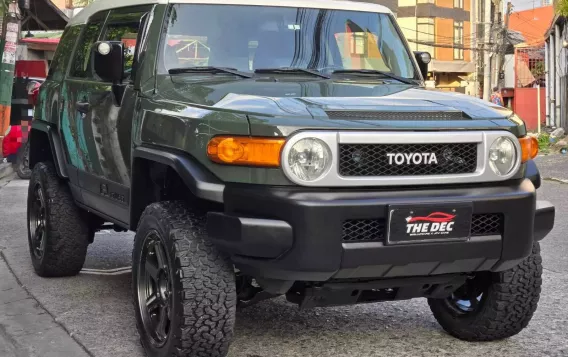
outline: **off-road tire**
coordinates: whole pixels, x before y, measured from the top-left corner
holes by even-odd
[[[51,162],[40,162],[34,168],[29,182],[27,215],[28,225],[28,239],[33,266],[36,273],[43,277],[61,277],[77,275],[83,267],[85,260],[90,238],[93,233],[89,228],[82,211],[75,203],[69,188],[67,184],[57,176],[54,166]],[[33,233],[30,229],[30,205],[32,201],[36,185],[39,185],[44,195],[46,203],[45,212],[46,227],[45,232],[45,250],[40,260],[33,254],[31,241]]]
[[[146,208],[140,219],[134,243],[133,258],[133,297],[138,331],[141,338],[141,342],[149,357],[191,356],[200,357],[222,357],[227,355],[233,333],[236,309],[236,293],[234,268],[229,258],[218,250],[208,239],[205,226],[206,222],[206,214],[190,209],[183,201],[170,201],[151,204]],[[151,338],[146,331],[143,324],[137,290],[137,276],[140,269],[142,250],[146,236],[151,232],[157,233],[166,253],[171,275],[173,309],[168,338],[164,345],[158,348],[153,346]]]
[[[504,339],[516,335],[528,325],[537,307],[541,291],[542,277],[542,262],[539,243],[535,242],[530,256],[512,269],[496,273],[491,273],[491,281],[487,290],[487,295],[477,310],[462,316],[457,316],[448,306],[445,299],[429,299],[428,301],[435,318],[447,333],[457,338],[468,341],[491,341]]]
[[[30,179],[31,177],[32,171],[29,167],[29,139],[25,144],[20,147],[17,154],[15,167],[18,177],[22,179]]]

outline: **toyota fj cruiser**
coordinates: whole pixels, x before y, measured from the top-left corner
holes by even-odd
[[[28,201],[29,242],[32,264],[40,277],[68,276],[80,273],[90,244],[101,227],[135,231],[132,278],[134,310],[142,343],[149,356],[225,356],[233,334],[236,307],[283,295],[301,308],[376,302],[426,297],[434,316],[449,334],[468,341],[496,340],[515,335],[528,324],[539,302],[542,266],[538,242],[554,227],[554,206],[535,198],[541,178],[533,160],[538,151],[537,142],[528,136],[523,121],[507,109],[464,95],[425,89],[423,81],[429,60],[428,53],[412,53],[391,12],[383,6],[360,2],[280,0],[225,1],[221,0],[98,0],[74,17],[64,32],[46,82],[42,85],[30,137],[30,163],[33,168]]]

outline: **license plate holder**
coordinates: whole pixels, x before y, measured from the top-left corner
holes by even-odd
[[[421,243],[458,241],[466,241],[470,239],[473,204],[470,202],[464,203],[454,203],[418,204],[400,204],[388,206],[388,224],[386,245]]]

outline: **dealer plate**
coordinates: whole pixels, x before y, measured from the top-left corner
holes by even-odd
[[[472,203],[447,203],[447,204],[393,205],[388,206],[389,220],[387,236],[387,244],[397,244],[459,240],[468,240],[470,237],[472,214]]]

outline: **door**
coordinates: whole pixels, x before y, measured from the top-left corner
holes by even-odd
[[[133,89],[131,73],[142,16],[150,10],[149,5],[112,10],[108,13],[100,13],[90,20],[85,29],[68,76],[64,85],[68,102],[69,113],[68,120],[77,148],[77,157],[73,165],[78,169],[78,180],[84,204],[97,211],[106,214],[110,220],[127,225],[129,219],[130,161],[131,126],[138,93]],[[104,82],[92,71],[91,56],[91,49],[94,43],[101,40],[122,41],[125,45],[125,95],[120,106],[116,105],[111,83]]]

